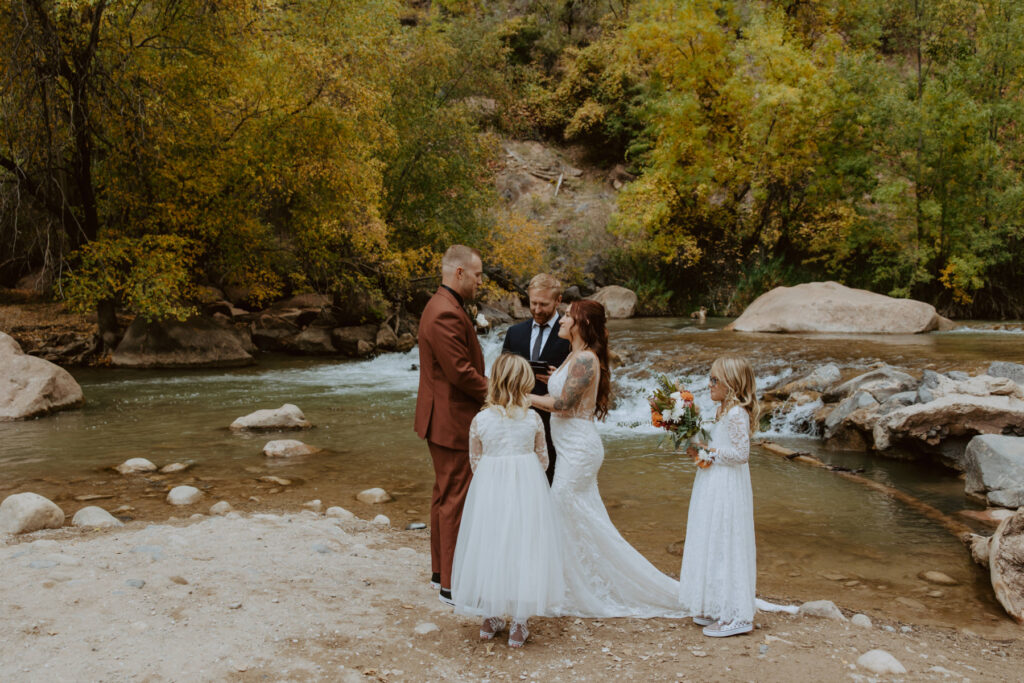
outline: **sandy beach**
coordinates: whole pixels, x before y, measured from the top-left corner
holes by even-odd
[[[134,522],[115,530],[62,529],[7,538],[0,551],[4,579],[0,591],[1,681],[262,681],[665,680],[872,680],[880,676],[856,661],[869,650],[886,650],[906,669],[903,680],[1017,680],[1024,655],[1024,638],[988,635],[874,617],[870,627],[828,618],[759,613],[753,634],[719,640],[706,638],[688,620],[582,619],[535,619],[531,639],[523,651],[509,649],[503,637],[489,644],[478,641],[476,621],[454,615],[428,586],[429,556],[428,532],[396,530],[356,518],[340,520],[307,511],[296,513],[255,513],[151,523]]]

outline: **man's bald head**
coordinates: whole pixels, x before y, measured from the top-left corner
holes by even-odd
[[[477,289],[482,282],[482,259],[478,250],[462,245],[453,245],[446,250],[442,258],[442,283],[458,293],[467,301],[475,298]]]

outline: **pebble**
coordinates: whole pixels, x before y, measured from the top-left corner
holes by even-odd
[[[326,517],[346,520],[354,519],[355,515],[349,511],[341,507],[333,506],[326,509]]]
[[[199,501],[203,495],[197,488],[190,486],[178,486],[171,489],[167,495],[166,501],[173,505],[190,505]]]
[[[174,575],[169,577],[169,580],[174,583],[180,585],[188,585],[189,582],[184,578],[180,576]]]
[[[135,588],[140,589],[145,586],[145,581],[140,579],[128,579],[124,582],[127,586]]]
[[[360,492],[356,497],[360,502],[368,504],[378,504],[390,502],[393,498],[383,488],[372,488]]]
[[[406,525],[406,530],[422,530],[427,528],[427,524],[420,522],[412,522]]]
[[[292,484],[291,480],[286,479],[279,477],[271,475],[260,476],[258,480],[261,482],[275,484],[281,486],[288,486]]]
[[[210,514],[219,516],[226,515],[233,509],[229,502],[221,500],[212,505],[209,511]]]
[[[158,471],[163,474],[170,474],[185,471],[191,467],[191,463],[176,463],[167,464]]]
[[[873,673],[882,675],[889,674],[897,675],[907,673],[905,667],[891,654],[883,650],[875,649],[862,654],[856,661],[856,665]]]
[[[228,609],[239,609],[243,606],[241,602],[234,602],[229,604],[228,605]]]
[[[896,602],[897,602],[911,609],[918,610],[923,610],[927,609],[925,605],[919,601],[908,597],[901,596],[896,598]]]
[[[859,627],[868,629],[872,629],[872,623],[871,619],[867,616],[863,614],[855,614],[851,619],[852,624]]]
[[[958,585],[958,581],[943,572],[931,570],[933,571],[924,571],[918,574],[918,578],[934,584],[948,586]]]
[[[280,457],[285,458],[309,455],[317,453],[319,449],[310,446],[298,440],[286,439],[273,440],[265,444],[263,448],[263,454],[267,457]]]
[[[382,514],[378,514],[373,518],[372,523],[375,524],[387,526],[390,526],[390,520],[387,516]]]
[[[127,474],[148,472],[157,471],[156,465],[147,459],[143,458],[131,458],[115,468],[120,474]]]
[[[414,631],[417,635],[425,635],[431,633],[440,631],[440,628],[435,624],[431,622],[421,622],[415,626]]]
[[[318,513],[322,511],[323,507],[321,500],[315,499],[302,504],[302,508]]]

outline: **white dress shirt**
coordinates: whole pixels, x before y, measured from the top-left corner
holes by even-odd
[[[541,339],[541,354],[546,345],[557,323],[559,316],[557,310],[547,323],[547,327],[543,331],[543,336]],[[531,354],[537,339],[537,335],[541,333],[541,326],[533,319],[531,331],[529,350]]]

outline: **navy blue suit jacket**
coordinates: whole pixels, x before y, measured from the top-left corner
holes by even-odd
[[[515,353],[529,360],[531,355],[530,341],[533,323],[532,318],[511,326],[506,333],[502,351]],[[548,337],[541,351],[540,360],[557,368],[563,363],[571,351],[570,342],[557,336],[557,327],[548,333]],[[537,382],[532,393],[539,395],[548,395],[548,389],[545,383]]]

